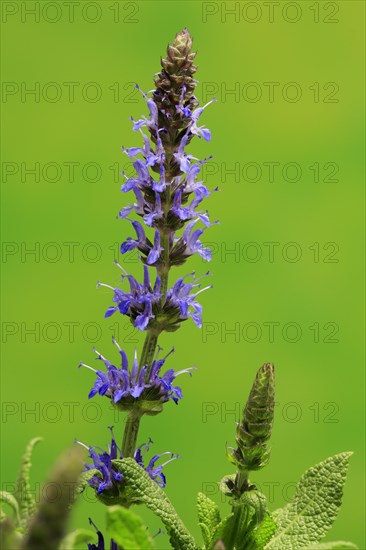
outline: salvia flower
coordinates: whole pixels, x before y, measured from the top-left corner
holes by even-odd
[[[159,347],[153,362],[149,368],[145,365],[139,365],[136,350],[131,368],[130,368],[126,353],[120,347],[113,337],[112,341],[118,349],[121,360],[120,368],[114,365],[96,350],[97,358],[105,364],[105,371],[95,369],[81,362],[80,365],[93,371],[97,376],[89,395],[89,399],[98,394],[110,398],[115,406],[123,410],[135,409],[138,403],[140,412],[151,415],[156,414],[162,410],[162,405],[172,399],[176,404],[183,397],[181,387],[174,385],[175,378],[184,373],[192,374],[193,367],[177,371],[170,369],[161,374],[161,370],[168,356],[174,352],[174,347],[164,358],[159,358],[161,350]]]
[[[120,248],[121,255],[135,250],[144,267],[144,277],[141,283],[115,262],[122,271],[121,284],[113,286],[99,282],[97,286],[109,288],[112,292],[112,303],[105,313],[105,318],[118,313],[128,317],[136,329],[147,332],[140,364],[136,354],[130,366],[125,353],[115,342],[121,356],[121,366],[115,366],[97,351],[97,358],[104,363],[105,369],[98,370],[83,364],[95,372],[96,378],[88,397],[98,395],[107,396],[115,406],[130,413],[131,424],[127,424],[122,447],[124,452],[141,464],[143,452],[149,445],[137,447],[138,422],[143,414],[157,414],[168,400],[172,400],[176,403],[183,397],[180,387],[175,385],[175,378],[183,372],[191,374],[191,369],[162,371],[166,358],[159,359],[158,337],[164,331],[172,332],[178,329],[181,323],[191,318],[198,328],[202,326],[202,307],[197,297],[212,285],[203,288],[194,273],[171,282],[171,271],[196,253],[205,261],[211,261],[212,252],[201,240],[204,231],[216,222],[211,222],[203,201],[212,194],[200,178],[201,168],[211,157],[200,160],[186,150],[196,136],[207,141],[211,140],[211,133],[200,121],[201,114],[214,100],[201,107],[194,93],[196,85],[194,59],[196,54],[192,50],[192,40],[188,30],[184,30],[177,34],[172,44],[168,45],[166,57],[161,59],[162,70],[154,78],[156,89],[146,93],[137,86],[148,108],[148,114],[132,120],[134,130],[142,140],[141,145],[121,148],[131,162],[134,170],[133,174],[121,173],[125,179],[120,191],[134,193],[134,202],[123,206],[117,217],[131,222],[135,235],[126,237]],[[120,473],[112,464],[118,454],[113,436],[110,452],[100,452],[90,447],[90,455],[97,472],[90,481],[101,493],[115,490],[121,482]],[[155,455],[144,468],[155,481],[164,487],[165,479],[158,461],[161,455]],[[150,282],[150,269],[156,270],[154,280]]]
[[[85,463],[85,471],[97,471],[88,481],[88,484],[95,489],[98,495],[105,493],[111,496],[117,496],[123,488],[123,474],[119,471],[114,461],[123,459],[122,453],[116,443],[113,433],[112,427],[109,427],[111,434],[111,443],[106,451],[97,447],[88,447],[79,441],[75,441],[85,447],[89,452],[92,463]],[[144,462],[144,456],[150,448],[151,440],[148,443],[140,445],[136,450],[133,457],[138,464],[147,472],[151,479],[157,483],[160,487],[166,487],[166,478],[162,470],[165,465],[174,460],[181,457],[170,452],[154,455],[146,465]],[[161,464],[156,463],[164,456],[169,456],[170,458]]]

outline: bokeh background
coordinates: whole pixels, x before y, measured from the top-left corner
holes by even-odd
[[[267,360],[276,363],[277,404],[270,465],[253,477],[269,499],[271,509],[284,505],[303,471],[333,453],[354,450],[341,511],[328,540],[349,539],[366,549],[363,528],[364,397],[363,244],[364,81],[364,3],[360,1],[316,2],[235,2],[114,1],[76,2],[73,15],[63,2],[2,2],[3,56],[3,183],[2,418],[2,484],[13,483],[22,451],[30,438],[38,434],[45,438],[35,451],[32,478],[36,488],[56,457],[76,437],[87,444],[106,446],[110,436],[106,426],[113,424],[118,438],[122,435],[124,417],[116,418],[102,397],[88,403],[87,395],[94,379],[90,371],[77,369],[78,361],[93,362],[93,345],[107,357],[117,359],[110,337],[114,333],[131,357],[135,346],[141,350],[142,338],[123,317],[102,318],[112,299],[107,289],[94,289],[98,280],[115,285],[120,278],[112,260],[120,259],[129,271],[140,278],[141,270],[135,256],[118,258],[118,245],[131,233],[128,223],[116,219],[117,211],[132,198],[120,193],[120,169],[130,170],[120,146],[138,145],[140,136],[132,133],[130,118],[147,112],[143,98],[132,89],[135,82],[148,91],[167,44],[178,30],[188,26],[198,53],[198,98],[204,102],[216,97],[219,102],[207,108],[201,120],[212,130],[212,143],[195,140],[189,151],[200,158],[215,155],[203,172],[209,187],[221,187],[209,200],[210,215],[221,222],[205,234],[214,251],[211,267],[214,288],[202,296],[205,323],[202,332],[188,321],[177,334],[162,337],[164,348],[177,348],[169,367],[199,367],[193,378],[180,378],[185,397],[178,407],[171,402],[160,416],[143,420],[139,442],[154,439],[152,452],[175,451],[183,457],[166,467],[167,491],[187,525],[198,535],[195,507],[195,494],[202,489],[226,508],[215,483],[232,470],[225,456],[225,445],[233,443],[235,423],[258,367]],[[88,515],[103,529],[104,509],[89,492],[78,502],[72,525],[87,528]],[[193,260],[178,272],[208,270],[202,260]],[[140,510],[153,533],[158,531],[160,523],[147,512]],[[167,536],[157,538],[158,548],[168,548]]]

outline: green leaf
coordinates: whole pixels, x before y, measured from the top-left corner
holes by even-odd
[[[133,458],[127,458],[117,462],[116,460],[114,463],[124,475],[127,487],[133,495],[135,499],[141,501],[162,520],[169,534],[172,547],[178,550],[196,550],[197,546],[192,536],[188,531],[182,521],[179,517],[170,501],[164,492],[149,476],[144,469],[139,466]]]
[[[232,497],[233,495],[232,491],[228,488],[226,481],[232,482],[232,486],[233,485],[235,484],[236,474],[231,474],[224,476],[221,480],[219,484],[219,488],[222,493],[226,496],[228,496]],[[230,459],[231,454],[228,454],[228,458]]]
[[[306,547],[306,549],[304,550],[342,550],[355,549],[359,548],[354,544],[350,542],[342,541],[334,541],[336,542],[332,542],[322,543]]]
[[[270,540],[276,532],[277,526],[270,514],[267,512],[266,516],[256,529],[252,532],[251,538],[256,548],[264,548],[265,546]]]
[[[66,536],[63,540],[60,546],[60,550],[79,550],[81,544],[85,544],[94,541],[96,535],[92,532],[84,529],[77,529]]]
[[[20,520],[19,507],[18,503],[15,497],[10,493],[5,491],[1,491],[0,494],[0,501],[4,503],[9,505],[12,509],[14,513],[16,524],[16,525],[20,525]]]
[[[153,550],[155,547],[153,540],[149,535],[146,527],[143,523],[139,516],[127,509],[120,506],[111,506],[107,508],[107,529],[110,536],[115,542],[125,550]]]
[[[274,512],[273,518],[278,527],[276,534],[267,545],[265,549],[280,550],[291,550],[295,548],[305,548],[313,543],[317,543],[326,533],[333,523],[336,517],[341,503],[349,460],[352,453],[344,452],[329,458],[306,471],[297,486],[294,498],[287,506]]]
[[[16,489],[14,495],[19,504],[19,509],[20,519],[23,526],[25,525],[35,509],[35,503],[30,486],[30,475],[32,452],[37,443],[41,441],[42,437],[36,437],[30,441],[26,448],[23,456],[16,483]]]
[[[265,517],[267,509],[266,496],[258,490],[254,489],[249,491],[244,492],[240,499],[241,502],[252,509],[253,513],[249,515],[253,516],[253,527],[254,527],[261,523]]]
[[[221,521],[219,509],[217,505],[212,500],[202,493],[198,493],[197,498],[197,507],[198,513],[199,523],[204,541],[205,547],[209,548],[213,532],[217,526]]]

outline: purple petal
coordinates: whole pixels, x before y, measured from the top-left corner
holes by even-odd
[[[112,306],[110,307],[109,307],[104,315],[105,318],[107,318],[113,315],[118,309],[118,307]]]

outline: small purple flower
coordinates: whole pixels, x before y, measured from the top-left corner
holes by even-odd
[[[161,283],[159,277],[157,277],[153,288],[151,286],[148,267],[144,265],[144,281],[141,285],[132,275],[128,275],[126,271],[117,262],[116,265],[123,271],[122,280],[128,279],[130,288],[128,293],[119,288],[114,288],[111,286],[99,282],[97,286],[104,286],[114,291],[113,301],[117,304],[108,308],[104,317],[109,317],[118,311],[122,314],[130,317],[134,324],[134,326],[140,330],[145,330],[148,324],[154,317],[153,310],[153,306],[159,303],[161,297],[160,290]]]
[[[150,143],[148,138],[141,129],[140,132],[143,138],[144,143],[143,147],[136,147],[126,148],[122,146],[122,150],[129,158],[133,158],[137,156],[138,154],[142,154],[146,159],[151,153]]]
[[[130,237],[121,245],[120,250],[121,254],[124,254],[136,248],[144,250],[148,249],[147,240],[144,229],[140,223],[136,221],[128,220],[133,224],[132,225],[135,230],[138,239],[133,239]]]
[[[176,107],[177,111],[184,115],[184,116],[188,118],[191,117],[191,110],[187,107],[184,106],[185,98],[184,98],[186,91],[186,86],[187,85],[183,84],[180,97],[179,103]]]
[[[142,160],[138,159],[133,162],[134,169],[135,167],[137,177],[133,178],[129,178],[123,171],[122,174],[126,178],[126,182],[121,187],[122,192],[127,192],[136,188],[143,190],[151,186],[152,178],[149,172],[145,162]]]
[[[112,341],[118,349],[121,357],[121,366],[117,367],[96,350],[97,360],[103,361],[107,372],[97,370],[83,363],[79,365],[92,370],[97,376],[94,385],[89,394],[89,399],[97,395],[106,396],[122,408],[133,408],[137,399],[163,404],[171,399],[177,404],[183,396],[180,387],[173,385],[175,378],[184,373],[192,374],[193,367],[177,371],[170,369],[161,375],[161,370],[168,356],[173,353],[174,349],[164,357],[159,360],[160,347],[148,371],[146,365],[139,365],[136,350],[130,370],[126,354],[113,337]],[[188,307],[178,304],[186,316]],[[178,290],[176,290],[174,299],[178,300]],[[181,291],[180,300],[184,304],[184,298]],[[193,308],[198,306],[189,303]],[[154,408],[154,415],[158,409]]]
[[[92,518],[89,518],[89,522],[95,529],[97,533],[98,539],[98,545],[94,544],[88,543],[88,550],[107,550],[104,539],[103,535],[98,529],[91,519]],[[111,538],[110,545],[110,550],[118,550],[118,547],[116,542],[112,539]]]
[[[106,491],[114,495],[118,495],[120,487],[123,482],[123,474],[119,472],[113,462],[115,460],[122,460],[123,456],[115,440],[112,427],[109,427],[111,434],[111,443],[106,451],[97,447],[88,447],[76,439],[76,442],[86,448],[93,463],[86,463],[84,471],[97,470],[97,472],[88,480],[88,484],[96,490],[98,495]],[[136,461],[160,487],[166,487],[166,479],[162,471],[164,466],[173,460],[181,457],[170,452],[166,452],[159,455],[154,455],[146,466],[144,465],[143,458],[146,452],[150,447],[151,440],[146,444],[140,445],[136,450],[133,457]],[[157,461],[162,457],[167,455],[171,456],[169,460],[160,465],[156,465]]]
[[[179,163],[181,171],[185,173],[189,172],[190,165],[190,161],[193,159],[197,160],[196,158],[191,155],[187,155],[184,150],[187,144],[187,142],[189,138],[189,132],[187,132],[182,139],[182,140],[178,148],[176,153],[174,153],[174,156],[175,160]]]
[[[148,211],[148,213],[143,216],[144,221],[146,225],[150,226],[150,227],[154,225],[154,223],[163,217],[163,211],[161,205],[161,200],[160,195],[159,193],[155,193],[155,202],[153,205],[149,203],[145,203],[145,206]]]
[[[153,443],[151,439],[149,439],[148,443],[140,445],[137,449],[134,455],[134,458],[139,465],[148,473],[151,479],[157,483],[160,487],[164,488],[166,485],[166,478],[162,470],[168,463],[180,457],[180,456],[169,452],[165,452],[159,455],[154,455],[150,460],[146,467],[144,464],[143,459],[145,454],[150,448],[150,444]],[[162,464],[156,465],[162,456],[170,456],[170,458]]]
[[[201,166],[213,157],[209,157],[203,161],[199,161],[199,163],[192,164],[189,168],[183,186],[184,192],[188,194],[193,193],[204,198],[208,198],[210,196],[210,192],[206,186],[204,185],[202,181],[196,181],[196,178],[201,170]],[[218,191],[218,188],[215,188],[214,191]]]
[[[158,117],[158,110],[156,104],[152,99],[148,98],[146,94],[140,89],[138,85],[134,87],[141,92],[145,99],[149,110],[149,119],[144,116],[136,122],[132,118],[130,119],[134,122],[133,127],[133,131],[140,130],[144,125],[150,129],[157,129]]]
[[[155,149],[155,152],[150,151],[150,152],[146,157],[146,166],[154,166],[157,162],[161,165],[164,163],[165,159],[165,152],[158,130],[157,135],[157,141]]]
[[[160,245],[160,232],[156,230],[154,238],[154,243],[151,243],[149,239],[146,238],[145,232],[140,222],[127,219],[131,222],[133,227],[135,230],[137,238],[135,239],[128,237],[126,241],[123,242],[120,248],[121,255],[138,248],[137,249],[146,256],[146,262],[150,265],[155,264],[158,260],[163,249]]]
[[[193,134],[199,137],[203,137],[206,141],[211,141],[211,132],[203,125],[199,127],[197,125],[198,120],[202,113],[205,108],[210,104],[217,101],[215,98],[202,107],[195,109],[191,115],[191,124],[189,127],[189,131]]]
[[[158,182],[157,183],[154,179],[152,186],[153,190],[156,192],[162,192],[166,189],[167,183],[165,179],[165,171],[164,166],[162,163],[160,166],[160,178]]]
[[[132,190],[135,194],[137,202],[132,205],[131,204],[121,209],[118,215],[119,219],[120,218],[126,219],[133,210],[139,215],[142,216],[144,215],[144,208],[145,204],[142,192],[141,191],[138,187],[136,187]]]
[[[152,248],[151,248],[146,260],[147,264],[151,265],[156,263],[158,260],[163,249],[160,245],[160,234],[159,230],[156,230],[155,233],[154,240],[154,244]]]
[[[171,258],[176,264],[183,263],[185,259],[194,254],[197,253],[206,261],[210,261],[212,258],[212,252],[208,247],[204,247],[199,238],[203,233],[204,229],[193,229],[195,225],[200,218],[198,217],[188,223],[183,233],[182,237],[176,240],[176,242],[171,251]],[[206,228],[210,225],[208,218],[203,218]]]
[[[199,294],[212,287],[212,285],[210,285],[201,289],[197,292],[192,294],[191,291],[196,287],[200,287],[199,283],[196,282],[201,278],[195,279],[194,277],[192,283],[185,283],[184,280],[188,276],[178,279],[172,288],[168,290],[166,305],[167,307],[177,307],[180,311],[180,321],[187,320],[190,316],[199,329],[202,327],[202,313],[203,309],[201,304],[195,299]],[[210,273],[208,272],[203,276],[206,276]]]
[[[204,213],[203,211],[196,211],[197,206],[201,203],[204,197],[200,194],[196,194],[196,195],[188,206],[182,207],[182,189],[178,189],[174,197],[173,205],[171,210],[180,220],[184,221],[191,220],[195,217],[198,217],[207,227],[211,225],[210,224],[208,213]]]

